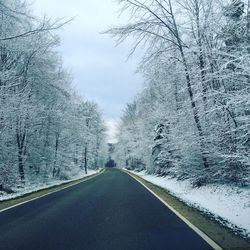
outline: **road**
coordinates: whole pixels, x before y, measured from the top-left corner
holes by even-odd
[[[90,250],[172,250],[178,249],[185,250],[201,250],[212,249],[206,242],[191,229],[152,194],[130,176],[116,169],[111,169],[98,176],[82,183],[0,213],[0,250],[14,249],[27,250],[58,250],[69,250],[73,249]]]

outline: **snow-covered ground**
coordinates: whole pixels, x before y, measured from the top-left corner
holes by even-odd
[[[159,186],[165,189],[170,193],[175,196],[189,205],[197,208],[200,210],[213,215],[217,219],[224,222],[228,226],[233,229],[237,228],[240,233],[246,237],[250,237],[250,188],[235,188],[223,185],[220,186],[216,185],[210,185],[199,188],[193,188],[188,180],[182,181],[177,180],[172,178],[164,177],[160,177],[148,174],[144,171],[139,172],[129,171],[135,174],[150,182]]]
[[[44,189],[52,187],[61,185],[62,184],[69,183],[69,182],[81,179],[84,177],[90,176],[95,174],[102,170],[101,169],[99,170],[88,170],[88,174],[84,174],[86,173],[83,171],[80,172],[76,175],[72,179],[64,181],[58,180],[50,180],[45,183],[33,184],[27,184],[24,188],[16,189],[13,188],[14,193],[10,194],[5,193],[0,191],[0,201],[8,200],[10,199],[17,198],[26,194],[27,194]]]

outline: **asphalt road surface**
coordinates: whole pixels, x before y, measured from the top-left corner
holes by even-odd
[[[188,249],[193,250],[201,250],[212,249],[208,244],[162,203],[141,185],[127,174],[115,169],[111,169],[92,179],[79,184],[36,200],[5,211],[0,213],[0,250],[6,250],[10,249],[33,250],[65,250],[77,249],[84,250],[168,250],[184,250]]]

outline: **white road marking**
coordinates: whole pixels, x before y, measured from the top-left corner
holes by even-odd
[[[105,168],[103,172],[102,169],[99,173],[91,175],[87,177],[83,180],[77,183],[72,184],[66,187],[64,187],[58,190],[54,191],[48,193],[32,199],[22,202],[6,208],[1,210],[0,209],[0,213],[13,208],[16,207],[17,207],[24,204],[41,198],[49,195],[60,191],[68,188],[74,186],[91,179],[96,177],[100,175],[105,172]],[[41,191],[43,190],[39,190],[37,192]],[[52,186],[51,188],[53,188]],[[19,198],[21,198],[20,196]],[[18,197],[17,198],[18,200]]]
[[[167,203],[160,197],[150,189],[143,183],[135,177],[129,172],[124,170],[121,170],[126,173],[142,185],[151,193],[158,199],[173,212],[183,221],[193,230],[203,239],[215,250],[224,250],[219,245],[210,238],[203,232],[189,221],[177,211]],[[141,176],[140,178],[142,178]]]

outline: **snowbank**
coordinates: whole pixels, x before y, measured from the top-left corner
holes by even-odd
[[[32,184],[28,184],[23,188],[17,189],[13,189],[14,193],[10,194],[6,194],[5,192],[0,192],[0,201],[2,201],[20,197],[21,196],[44,189],[57,186],[74,181],[81,179],[84,177],[90,176],[95,174],[99,172],[101,170],[88,170],[88,174],[84,174],[86,173],[83,171],[80,172],[76,175],[72,179],[64,181],[56,180],[49,180],[45,183]]]
[[[229,186],[221,185],[222,186],[214,185],[210,185],[199,188],[193,188],[191,184],[188,180],[182,181],[167,177],[160,177],[147,174],[145,171],[139,172],[130,171],[130,172],[139,176],[148,181],[161,187],[165,189],[170,193],[186,203],[191,206],[195,207],[204,212],[212,214],[214,217],[220,221],[224,221],[226,225],[233,229],[238,229],[236,230],[245,236],[250,237],[250,188],[233,188]]]

